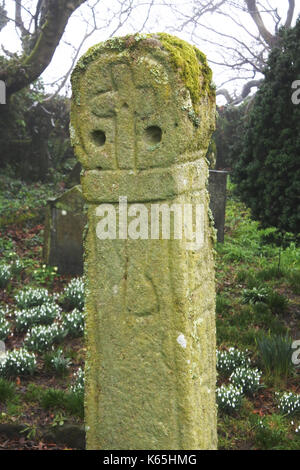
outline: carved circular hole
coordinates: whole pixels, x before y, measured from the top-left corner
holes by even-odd
[[[102,146],[105,144],[106,140],[106,136],[104,132],[100,130],[96,130],[92,132],[92,136],[94,143],[98,146]]]
[[[162,130],[157,126],[151,126],[145,129],[145,140],[150,144],[156,144],[160,142],[161,142],[162,136]]]

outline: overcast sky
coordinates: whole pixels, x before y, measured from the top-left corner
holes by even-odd
[[[168,32],[176,35],[195,44],[206,54],[213,72],[213,78],[218,88],[228,79],[237,78],[239,74],[222,66],[214,64],[213,62],[223,62],[224,54],[220,47],[212,44],[214,42],[228,46],[228,52],[230,47],[236,47],[230,36],[238,37],[242,41],[247,41],[251,48],[251,42],[245,33],[226,17],[215,13],[205,16],[194,30],[194,34],[191,38],[192,26],[187,24],[182,30],[178,32],[178,26],[186,21],[193,13],[191,1],[174,0],[170,2],[177,11],[172,11],[168,5],[164,4],[164,0],[154,0],[150,15],[148,7],[149,3],[144,0],[133,0],[134,10],[126,21],[127,15],[125,10],[121,16],[119,14],[121,2],[117,0],[103,0],[96,10],[96,17],[99,28],[85,43],[80,52],[81,56],[90,46],[107,39],[113,35],[121,36],[132,32]],[[81,6],[71,17],[64,36],[54,56],[52,62],[43,75],[44,83],[51,83],[61,77],[71,67],[73,54],[78,47],[87,28],[91,28],[93,21],[90,8],[87,6],[96,2],[90,0],[87,5]],[[0,45],[12,52],[20,52],[20,42],[13,21],[0,33]],[[257,30],[249,15],[240,12],[236,18],[252,35],[257,36]],[[270,4],[278,7],[278,13],[285,19],[288,1],[283,0],[269,0]],[[233,80],[226,85],[231,92],[240,89],[242,84],[239,80]],[[14,17],[14,0],[6,0],[6,6],[9,17]],[[265,14],[264,18],[271,31],[275,25],[269,20],[269,15]],[[23,1],[24,6],[29,8],[36,3],[34,0]],[[295,19],[300,13],[300,1],[296,0],[297,5]],[[120,21],[124,21],[124,25],[118,28]],[[227,38],[221,37],[220,33],[227,34]],[[244,76],[251,76],[245,72]]]

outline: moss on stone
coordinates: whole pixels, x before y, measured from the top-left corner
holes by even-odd
[[[74,97],[76,101],[77,81],[82,73],[86,70],[87,66],[103,53],[108,52],[124,53],[125,54],[131,53],[138,48],[143,48],[147,50],[158,48],[168,51],[171,64],[179,73],[181,79],[190,93],[194,111],[197,114],[201,98],[206,95],[214,99],[215,95],[215,89],[212,84],[212,72],[207,63],[206,56],[194,46],[181,39],[166,33],[157,33],[155,34],[136,34],[113,38],[98,44],[90,48],[87,52],[79,61],[72,75],[72,84]]]
[[[207,63],[206,56],[194,46],[181,39],[166,33],[159,33],[158,36],[164,49],[170,53],[172,61],[176,68],[180,70],[180,74],[181,78],[190,92],[191,98],[194,108],[198,106],[202,96],[206,94],[214,96],[214,90],[211,85],[212,77],[212,73]]]

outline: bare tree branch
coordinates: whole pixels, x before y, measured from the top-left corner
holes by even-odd
[[[232,78],[238,77],[247,81],[240,95],[242,97],[253,89],[248,87],[249,75],[253,74],[252,80],[259,81],[264,71],[269,54],[272,49],[280,40],[279,31],[282,26],[288,27],[292,25],[295,12],[295,0],[287,0],[286,5],[286,15],[278,8],[278,3],[273,0],[228,0],[224,3],[216,0],[192,0],[190,8],[182,9],[177,5],[171,8],[175,16],[181,19],[179,26],[173,26],[173,31],[189,32],[193,42],[202,46],[204,42],[215,47],[209,58],[209,62],[232,71]],[[222,86],[219,95],[223,95],[228,102],[239,102],[239,97],[230,97],[231,93]],[[224,19],[224,28],[219,27],[220,21],[214,22],[216,15]],[[227,26],[232,24],[232,29]]]
[[[101,25],[99,21],[99,11],[97,7],[101,6],[101,0],[95,0],[93,4],[88,3],[89,15],[86,15],[86,10],[79,12],[82,18],[82,22],[86,23],[86,31],[78,45],[71,44],[64,41],[74,51],[72,56],[70,66],[64,75],[50,84],[48,85],[55,87],[55,91],[45,100],[46,102],[58,94],[66,85],[76,62],[85,43],[95,32],[102,30],[106,31],[111,30],[107,36],[109,38],[116,35],[121,28],[126,24],[128,25],[134,11],[138,8],[143,7],[143,17],[141,17],[142,22],[140,27],[134,26],[135,32],[142,32],[150,19],[151,11],[155,4],[155,0],[146,0],[145,3],[136,2],[133,0],[119,0],[119,10],[108,16],[106,21]]]
[[[291,26],[294,15],[295,9],[295,0],[288,0],[289,6],[286,20],[285,25],[285,27],[289,28]]]
[[[10,60],[7,66],[0,69],[0,80],[6,81],[7,93],[8,96],[23,88],[31,83],[39,77],[49,64],[58,45],[61,39],[69,19],[73,13],[85,0],[47,0],[47,12],[45,16],[45,20],[38,32],[36,40],[32,46],[29,54],[24,53],[20,60]]]
[[[232,98],[229,93],[225,88],[217,90],[216,95],[219,96],[221,95],[225,97],[227,104],[236,105],[237,105],[244,101],[246,97],[248,97],[252,89],[253,88],[257,88],[262,84],[263,80],[263,79],[259,80],[252,80],[248,82],[245,84],[239,97]]]
[[[24,24],[22,18],[22,11],[21,13],[22,5],[22,0],[15,0],[15,21],[17,28],[19,28],[21,32],[21,36],[24,36],[28,34],[28,32],[24,26]]]
[[[214,52],[208,54],[209,62],[220,66],[224,74],[218,95],[223,95],[228,102],[237,102],[246,92],[250,93],[255,85],[247,86],[261,79],[269,52],[278,40],[278,33],[281,26],[291,27],[295,14],[295,0],[283,2],[285,8],[277,8],[279,0],[122,0],[57,0],[14,0],[15,14],[14,22],[22,43],[23,55],[20,57],[5,50],[8,58],[8,65],[0,65],[0,80],[6,80],[9,94],[13,93],[38,77],[49,64],[63,34],[71,14],[82,4],[87,4],[75,15],[86,27],[81,28],[81,37],[63,40],[63,44],[68,46],[68,61],[65,72],[51,84],[55,90],[51,96],[56,96],[67,84],[69,76],[87,40],[95,33],[105,32],[106,39],[125,29],[140,32],[146,32],[153,17],[152,12],[158,6],[164,12],[160,15],[170,19],[170,25],[165,27],[166,31],[189,33],[193,43],[203,47],[203,43]],[[244,80],[246,84],[241,93],[231,92],[223,93],[225,85],[238,80]]]
[[[277,38],[272,34],[267,29],[257,8],[256,1],[257,0],[245,0],[247,7],[248,11],[256,25],[260,34],[268,45],[272,47],[276,44],[277,40]]]

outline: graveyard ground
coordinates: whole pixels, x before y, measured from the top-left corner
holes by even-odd
[[[281,251],[279,265],[279,248],[272,242],[272,229],[259,230],[258,224],[250,219],[248,209],[234,197],[231,185],[228,191],[225,243],[216,247],[217,302],[216,307],[218,355],[218,397],[219,407],[218,428],[220,449],[300,449],[300,370],[291,362],[291,340],[300,340],[300,248],[290,241]],[[0,449],[55,449],[80,448],[80,444],[64,442],[62,430],[71,425],[72,432],[83,424],[83,402],[81,369],[84,364],[84,347],[82,325],[82,284],[68,277],[58,275],[55,269],[43,265],[42,256],[43,230],[42,208],[47,197],[59,188],[49,185],[25,185],[11,178],[2,178],[0,189],[0,340],[4,340],[8,351],[22,347],[24,340],[30,355],[14,361],[0,371]],[[3,428],[9,424],[16,431],[10,433]],[[54,323],[60,328],[43,331]],[[31,374],[23,374],[21,362],[27,369]],[[31,288],[30,294],[19,294],[26,288]],[[43,318],[41,305],[45,305]]]

